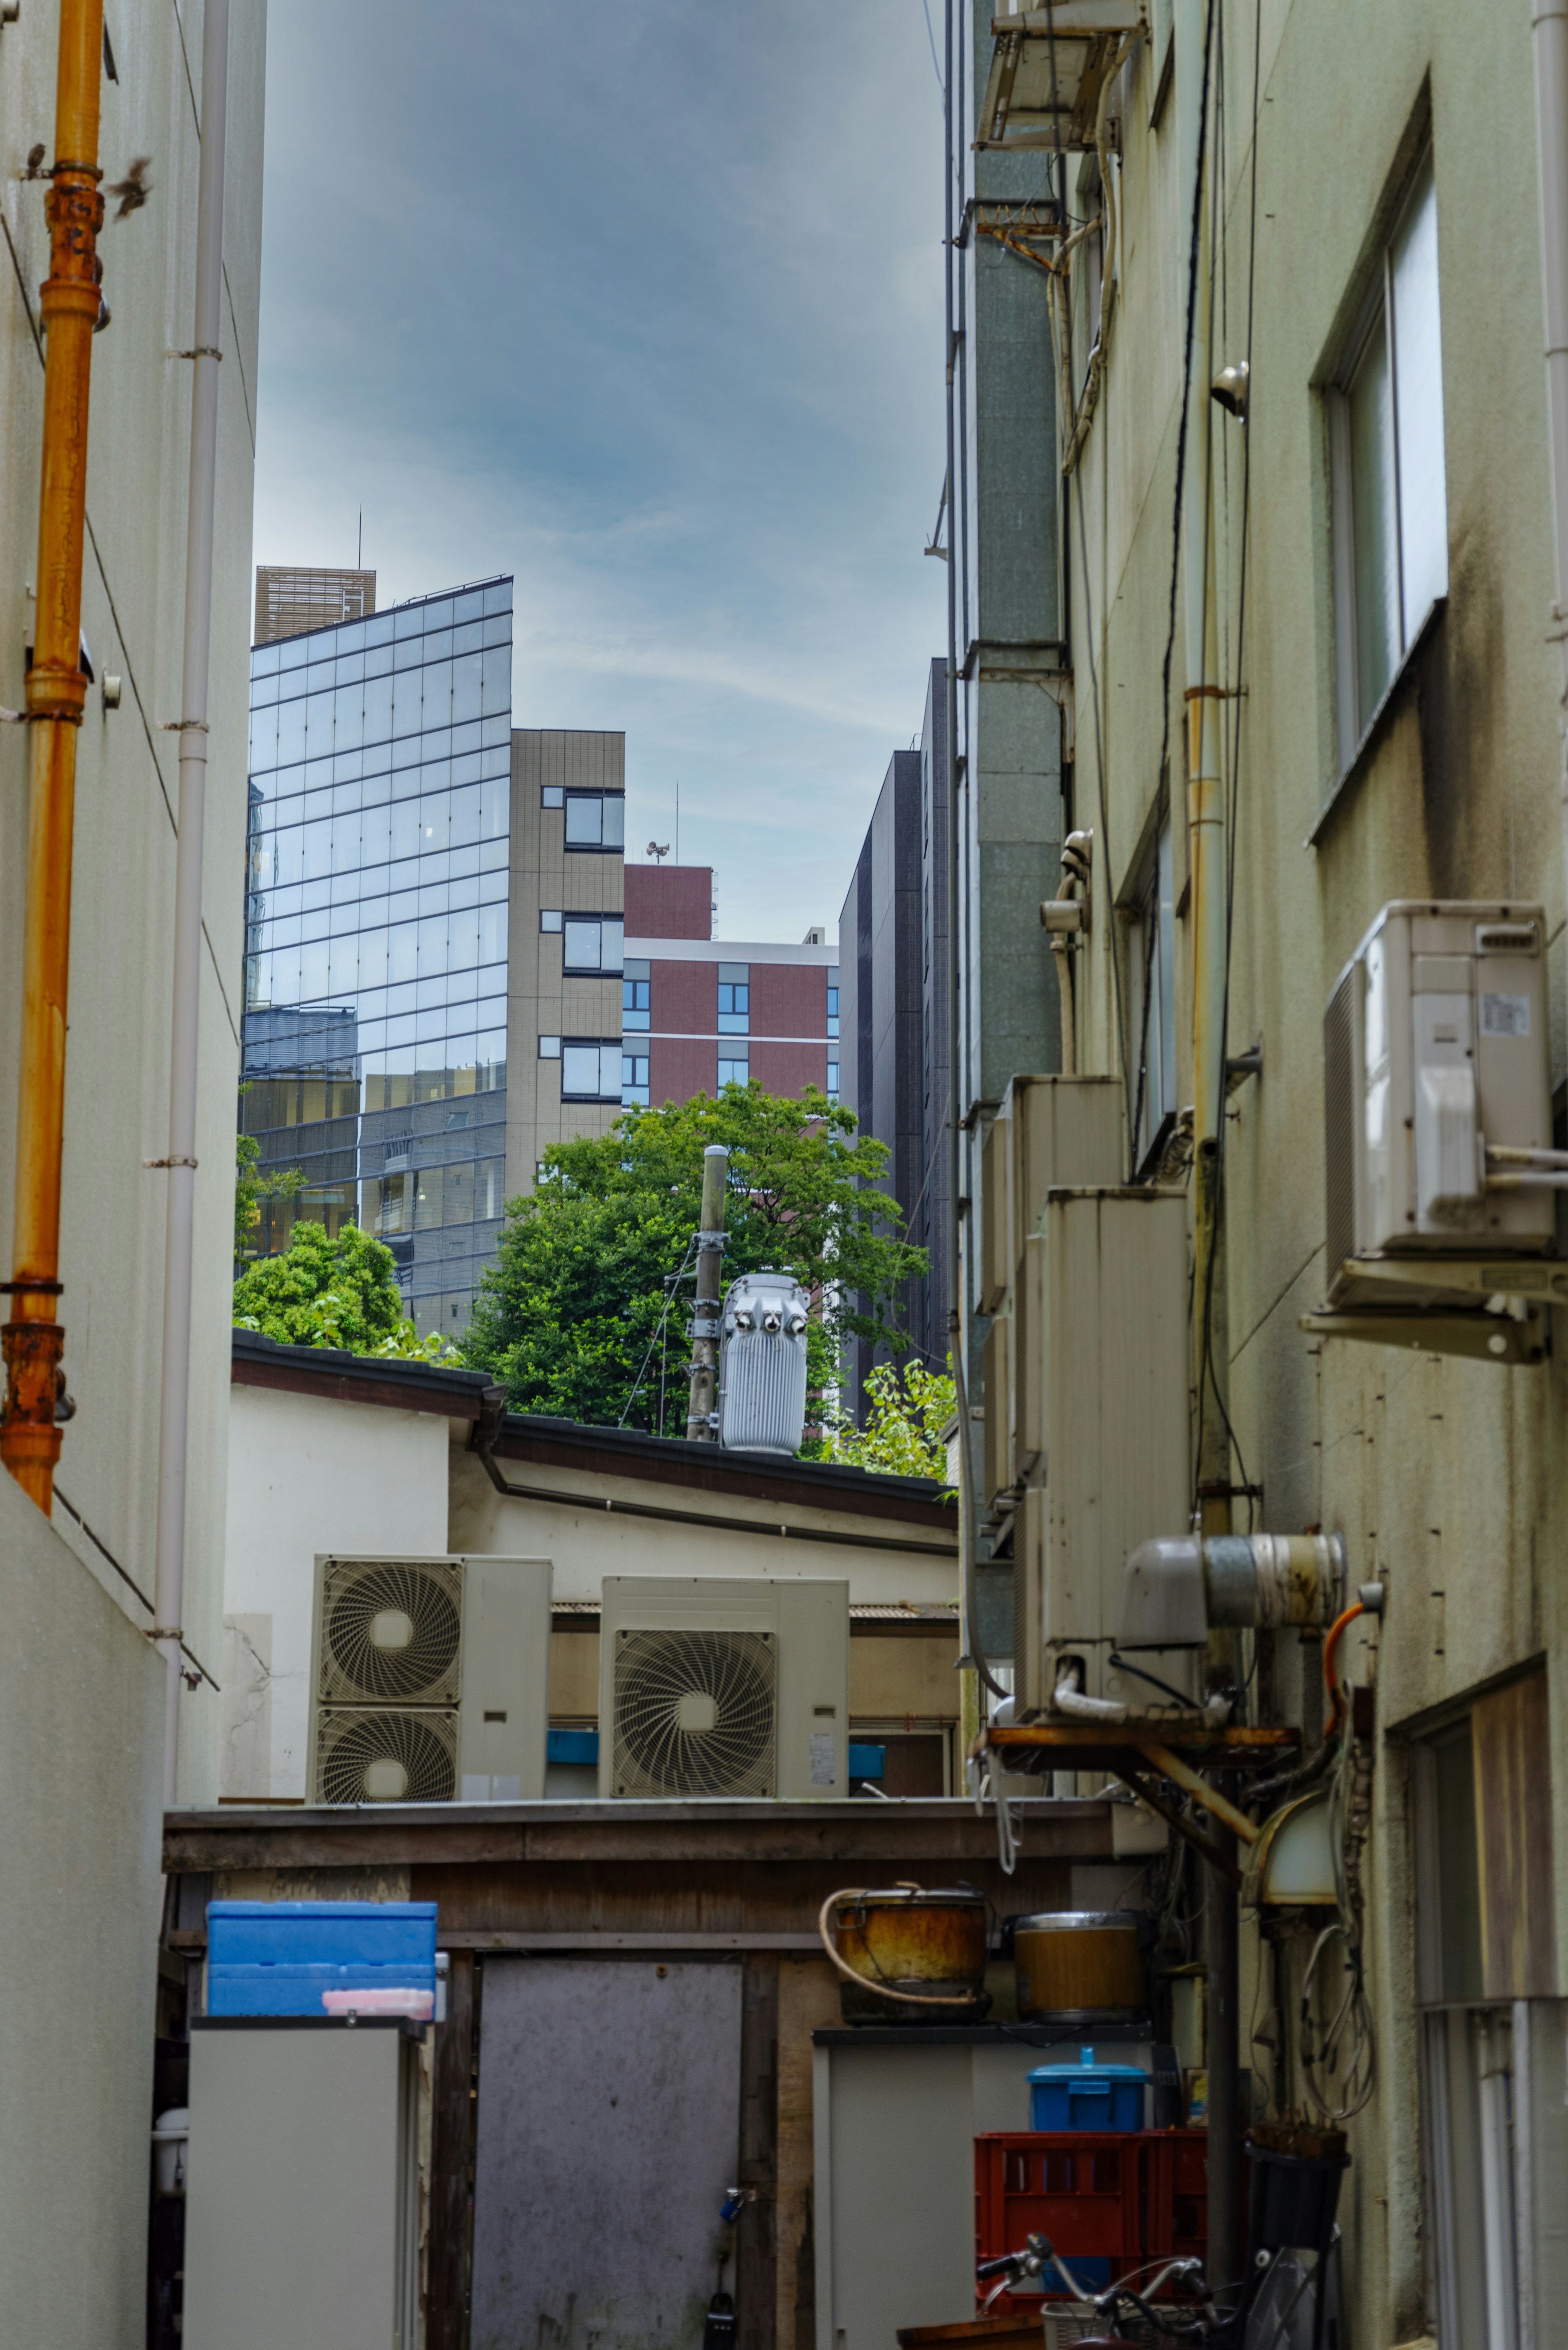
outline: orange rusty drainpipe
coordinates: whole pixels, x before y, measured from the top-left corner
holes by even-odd
[[[63,1392],[63,1331],[57,1317],[76,746],[87,693],[79,657],[91,340],[100,310],[95,239],[104,215],[98,165],[103,0],[62,0],[54,162],[45,209],[50,230],[50,274],[41,288],[40,308],[47,338],[36,639],[26,685],[30,736],[30,800],[13,1260],[13,1317],[3,1328],[8,1385],[0,1437],[0,1461],[47,1515],[52,1511],[54,1465],[61,1449],[55,1408]]]

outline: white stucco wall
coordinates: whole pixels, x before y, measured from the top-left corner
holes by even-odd
[[[0,2082],[5,2083],[0,2151],[0,2336],[59,2350],[139,2350],[145,2335],[145,2265],[160,1870],[163,1667],[150,1644],[9,1478],[0,1474],[0,1814],[5,1824],[5,1898],[0,1903]]]
[[[917,1542],[939,1539],[928,1528],[789,1504],[754,1503],[633,1478],[607,1481],[580,1470],[504,1459],[502,1471],[514,1481],[590,1497],[601,1488],[618,1500],[756,1519],[754,1533],[639,1518],[566,1501],[560,1503],[511,1498],[497,1492],[472,1453],[453,1451],[450,1546],[452,1550],[550,1556],[553,1564],[556,1599],[597,1600],[605,1575],[691,1575],[847,1577],[851,1603],[951,1602],[959,1596],[958,1558],[910,1551],[857,1548],[852,1541],[791,1542],[778,1534],[779,1522],[847,1535],[896,1541],[904,1531]]]
[[[303,1798],[306,1790],[315,1558],[323,1552],[441,1555],[448,1550],[447,1421],[433,1415],[237,1385],[232,1391],[223,1671],[222,1795]]]

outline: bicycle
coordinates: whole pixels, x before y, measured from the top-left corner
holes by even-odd
[[[1200,2260],[1182,2256],[1152,2264],[1096,2293],[1085,2289],[1045,2236],[1032,2233],[1023,2251],[979,2262],[976,2270],[977,2284],[995,2281],[981,2309],[986,2314],[1003,2293],[1023,2281],[1054,2273],[1075,2304],[1093,2313],[1107,2330],[1102,2336],[1082,2338],[1075,2350],[1096,2350],[1096,2345],[1167,2340],[1200,2345],[1223,2339],[1229,2321],[1212,2303]],[[1158,2303],[1158,2296],[1168,2286],[1196,2288],[1201,2297],[1196,2303]],[[1155,2273],[1140,2288],[1136,2281],[1151,2271]]]

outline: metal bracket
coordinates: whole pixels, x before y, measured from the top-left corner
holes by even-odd
[[[1404,1257],[1396,1258],[1352,1257],[1345,1261],[1345,1273],[1353,1277],[1428,1291],[1447,1291],[1468,1295],[1502,1295],[1568,1303],[1568,1266],[1553,1261],[1533,1260],[1512,1261],[1493,1256],[1454,1258],[1435,1255],[1424,1258]]]
[[[148,1159],[142,1162],[145,1169],[154,1170],[184,1167],[195,1170],[199,1162],[194,1157],[175,1156],[171,1157]]]
[[[717,1339],[722,1335],[719,1317],[693,1316],[688,1326],[687,1336],[692,1339]]]
[[[1538,1366],[1545,1357],[1546,1316],[1532,1307],[1523,1320],[1479,1311],[1370,1307],[1341,1312],[1324,1310],[1300,1317],[1298,1326],[1307,1334],[1512,1365]]]
[[[722,1229],[716,1231],[699,1231],[696,1236],[696,1243],[699,1249],[712,1247],[722,1248],[726,1237]]]

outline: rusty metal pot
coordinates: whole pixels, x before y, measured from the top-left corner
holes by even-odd
[[[974,2022],[982,2020],[991,2003],[983,1983],[991,1939],[986,1897],[968,1887],[930,1889],[902,1882],[882,1889],[846,1889],[830,1896],[819,1916],[819,1932],[827,1956],[841,1977],[840,2005],[846,2024]]]
[[[1141,1912],[1093,1913],[1066,1911],[1020,1917],[1012,1925],[1018,2016],[1023,2021],[1076,2028],[1106,2029],[1142,2024],[1148,2016],[1147,1969]]]

